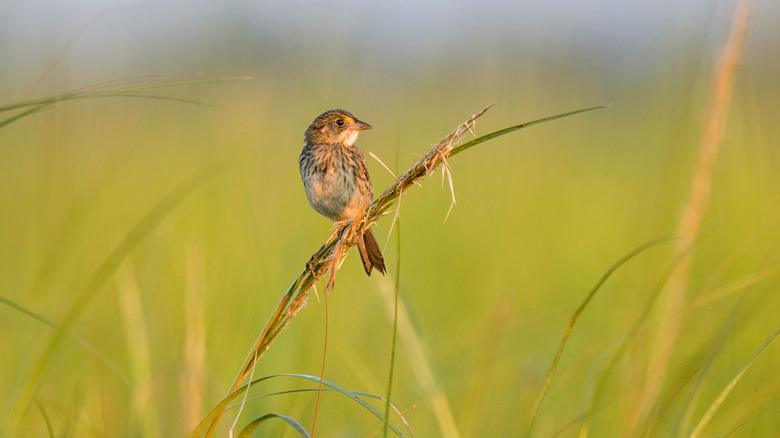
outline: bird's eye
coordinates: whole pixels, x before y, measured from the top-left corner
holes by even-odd
[[[342,119],[338,119],[336,122],[337,125],[339,126],[343,126],[344,124],[344,120]]]

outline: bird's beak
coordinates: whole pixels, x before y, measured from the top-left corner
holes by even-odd
[[[358,131],[370,129],[372,129],[371,125],[365,122],[358,120],[356,120],[354,124],[350,127],[351,130]]]

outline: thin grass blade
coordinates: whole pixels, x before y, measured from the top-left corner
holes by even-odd
[[[389,419],[391,403],[392,388],[395,366],[396,346],[398,327],[398,304],[400,279],[401,243],[401,226],[400,221],[397,224],[397,232],[396,236],[397,248],[396,271],[396,275],[394,291],[393,314],[393,325],[392,330],[390,359],[385,406],[383,430],[383,438],[387,438],[390,421]]]
[[[269,419],[278,418],[283,420],[295,429],[302,437],[310,438],[310,436],[303,426],[295,419],[291,417],[275,413],[268,413],[257,418],[251,422],[242,430],[238,436],[238,438],[249,438],[254,431],[260,424]]]
[[[731,381],[727,385],[713,402],[698,423],[691,434],[691,438],[695,438],[701,434],[702,430],[708,423],[726,398],[730,393],[745,373],[762,353],[775,341],[780,333],[780,328],[778,328],[754,354]]]
[[[319,377],[303,374],[293,374],[279,374],[278,376],[296,377],[299,378],[312,381],[319,384],[320,382],[324,385],[348,397],[376,416],[379,420],[384,421],[384,417],[382,413],[360,397],[358,393],[349,390],[327,380],[321,379]],[[406,436],[395,426],[391,424],[389,426],[391,430],[396,433],[397,436],[402,437]]]
[[[80,292],[76,300],[68,310],[62,322],[44,348],[23,384],[18,397],[13,405],[9,422],[9,435],[13,437],[16,428],[34,397],[37,390],[55,352],[70,329],[107,280],[112,276],[120,264],[131,251],[177,206],[190,194],[197,188],[214,177],[216,169],[208,169],[199,173],[176,189],[154,206],[123,239],[111,254],[100,265],[84,288]]]
[[[289,377],[298,378],[311,381],[319,384],[320,382],[331,390],[341,393],[360,405],[379,419],[383,421],[383,416],[381,412],[361,398],[365,394],[357,392],[351,391],[327,380],[321,379],[318,377],[304,374],[286,373],[266,376],[258,378],[252,381],[249,386],[254,387],[264,381],[281,377]],[[222,415],[228,407],[231,401],[244,394],[247,389],[247,385],[243,385],[233,391],[221,400],[206,416],[194,430],[190,433],[189,438],[196,438],[201,436],[205,433],[213,433],[216,425],[214,421],[222,416]],[[391,424],[389,427],[397,436],[402,437],[406,436],[395,426]],[[373,395],[369,398],[383,399],[381,397]]]
[[[536,417],[556,370],[564,349],[574,325],[589,303],[607,280],[614,272],[634,257],[646,250],[658,244],[670,241],[675,240],[675,237],[662,237],[645,243],[636,248],[624,256],[614,264],[608,268],[601,278],[576,310],[572,315],[566,329],[565,333],[542,388],[534,404],[529,417],[527,436],[530,436]]]
[[[40,403],[36,399],[34,402],[36,406],[40,412],[46,426],[49,438],[53,438],[57,435],[55,435],[51,421],[46,411]]]
[[[0,128],[5,126],[22,118],[44,110],[52,109],[66,104],[99,97],[129,97],[166,100],[192,104],[214,106],[211,104],[191,99],[147,93],[143,91],[176,86],[244,80],[250,77],[231,77],[229,78],[218,78],[174,81],[158,82],[105,90],[90,90],[67,93],[60,95],[13,103],[8,105],[0,106],[0,112],[10,111],[25,108],[29,109],[0,121]]]
[[[68,331],[67,336],[79,343],[97,358],[101,362],[102,362],[110,369],[129,387],[131,384],[129,377],[122,372],[117,365],[112,362],[102,354],[99,350],[86,340]],[[27,309],[12,301],[0,296],[0,303],[4,304],[30,317],[55,330],[60,328],[56,323],[28,309]]]
[[[524,128],[550,121],[567,117],[586,112],[592,111],[609,107],[609,105],[602,105],[568,112],[539,119],[496,131],[466,142],[452,149],[451,156],[464,151],[477,145],[482,143]]]

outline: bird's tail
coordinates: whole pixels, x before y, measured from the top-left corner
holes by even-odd
[[[370,276],[372,269],[375,268],[384,275],[386,271],[382,253],[372,230],[369,229],[358,239],[357,244],[358,248],[366,273]]]

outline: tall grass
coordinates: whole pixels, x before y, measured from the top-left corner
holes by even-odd
[[[143,388],[149,385],[149,353],[143,326],[140,322],[142,312],[133,279],[127,268],[119,270],[128,256],[155,228],[178,205],[192,192],[214,176],[216,170],[212,167],[197,174],[170,193],[149,211],[124,237],[114,250],[105,258],[81,291],[59,324],[52,324],[55,330],[54,334],[45,345],[36,362],[25,379],[13,404],[8,423],[8,434],[15,434],[19,423],[33,402],[41,381],[55,353],[85,309],[112,276],[119,271],[126,323],[134,329],[129,331],[133,354],[135,383],[138,389],[133,406],[134,414],[140,418],[140,410],[149,403],[149,395]],[[30,100],[2,106],[0,112],[17,112],[0,121],[0,128],[27,117],[68,104],[103,97],[135,97],[160,99],[191,103],[197,103],[193,100],[148,93],[149,90],[184,85],[236,80],[236,78],[182,81],[173,81],[161,83],[144,83],[127,87],[104,90],[82,90],[51,97]],[[22,308],[9,301],[5,300],[17,308]],[[144,421],[145,428],[150,424]]]
[[[691,179],[689,197],[684,207],[678,225],[677,234],[682,239],[678,246],[678,252],[685,253],[678,268],[673,273],[661,298],[662,315],[656,334],[650,366],[644,380],[644,386],[629,425],[628,432],[633,434],[641,418],[647,415],[649,408],[657,404],[666,378],[669,358],[685,322],[682,310],[687,306],[690,274],[695,254],[695,249],[688,250],[688,246],[693,245],[698,238],[702,221],[707,212],[713,181],[713,174],[719,147],[724,131],[724,127],[735,78],[748,28],[749,14],[748,1],[741,1],[735,14],[730,37],[720,59],[712,85],[711,98],[699,146],[698,157]]]
[[[226,412],[214,434],[224,434],[236,416],[235,434],[305,436],[309,433],[320,385],[317,436],[382,436],[419,436],[553,436],[562,437],[775,436],[780,434],[777,332],[780,206],[776,144],[774,59],[754,44],[773,21],[756,13],[748,22],[738,64],[710,49],[710,37],[739,42],[723,34],[666,28],[651,49],[636,48],[647,61],[640,72],[615,56],[589,52],[572,33],[560,32],[569,55],[555,58],[526,49],[526,41],[468,49],[441,65],[436,55],[406,72],[376,61],[387,53],[370,46],[356,55],[356,68],[319,42],[298,59],[287,49],[251,65],[259,80],[215,87],[189,86],[181,98],[158,95],[164,89],[132,90],[134,82],[111,83],[71,93],[57,92],[85,80],[76,64],[52,88],[53,97],[2,106],[0,137],[0,352],[0,421],[6,436],[179,436],[189,434],[211,412]],[[289,323],[269,332],[276,339],[250,358],[255,373],[227,396],[239,366],[297,273],[325,237],[328,224],[307,206],[295,165],[301,133],[315,109],[344,105],[377,127],[361,138],[360,147],[384,158],[397,142],[401,170],[414,166],[430,139],[450,129],[461,113],[494,96],[499,104],[477,123],[481,134],[515,123],[517,118],[596,101],[616,102],[610,109],[497,138],[466,156],[449,156],[443,178],[424,178],[386,209],[373,205],[360,225],[388,235],[395,211],[404,216],[403,239],[385,250],[389,261],[402,253],[401,267],[386,277],[366,277],[350,256],[331,278],[336,242],[325,248],[316,292],[328,298],[328,363],[321,380],[324,304],[313,301]],[[671,233],[688,238],[649,249],[611,271],[631,247]],[[392,388],[388,386],[393,310],[398,314]],[[375,163],[369,162],[376,189],[394,183]],[[233,163],[208,176],[198,171],[228,160]],[[132,99],[106,99],[119,86]],[[6,83],[6,96],[30,86]],[[378,90],[376,83],[388,83],[395,93]],[[355,81],[346,95],[342,78]]]
[[[253,373],[258,362],[280,334],[308,302],[309,294],[320,278],[329,274],[324,293],[334,288],[336,274],[350,249],[355,243],[356,237],[374,225],[394,203],[400,200],[405,192],[423,178],[433,173],[437,168],[442,167],[442,174],[447,176],[454,201],[454,189],[448,163],[452,156],[485,142],[521,129],[588,111],[605,108],[602,106],[573,111],[513,126],[464,142],[463,137],[468,133],[475,133],[476,122],[489,108],[485,108],[460,125],[405,172],[372,203],[364,208],[353,221],[346,221],[337,228],[306,264],[305,268],[286,291],[248,355],[225,399],[212,409],[190,436],[212,435],[224,411],[226,398],[232,400],[239,393],[249,390],[251,383],[241,387],[242,382]],[[451,436],[457,433],[448,408],[443,407],[445,421],[441,423],[444,435]],[[429,376],[424,380],[432,382],[433,377]],[[400,211],[397,207],[396,218]]]

